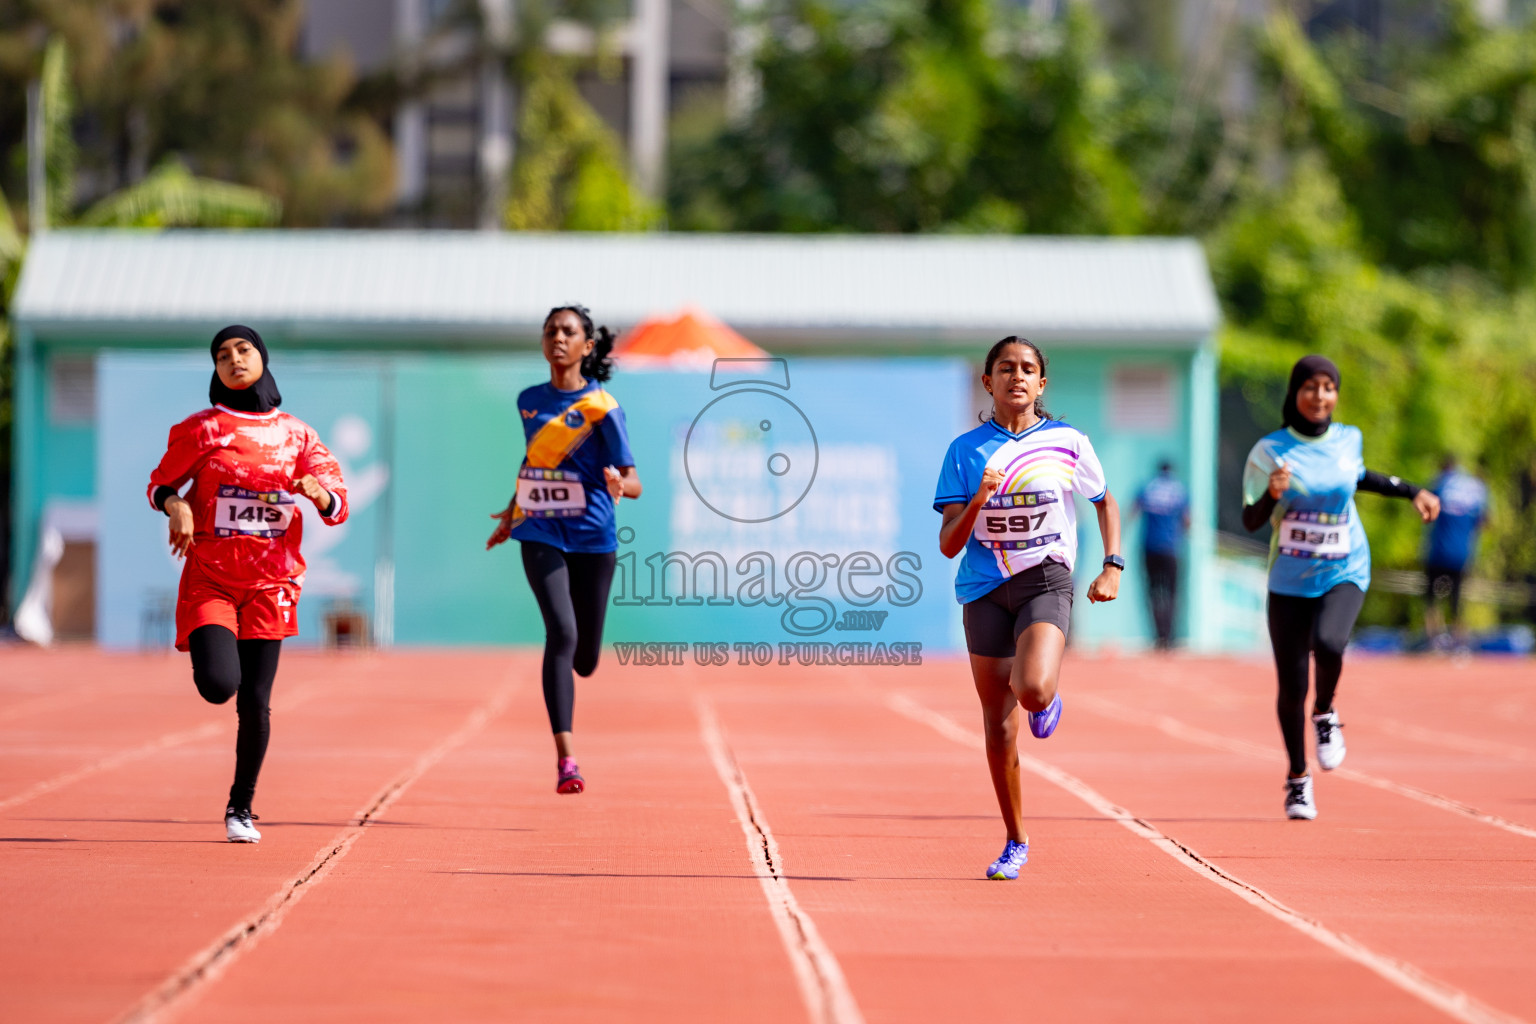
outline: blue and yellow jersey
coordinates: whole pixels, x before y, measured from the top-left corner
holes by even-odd
[[[521,541],[537,541],[568,551],[593,553],[614,551],[617,547],[614,500],[605,485],[604,468],[634,466],[623,412],[616,400],[595,381],[589,381],[582,389],[567,392],[545,383],[524,390],[516,400],[525,433],[528,450],[519,474],[511,538]]]
[[[1283,427],[1259,440],[1249,454],[1243,477],[1243,504],[1253,505],[1267,492],[1269,475],[1282,461],[1292,470],[1290,487],[1273,511],[1268,589],[1274,593],[1303,597],[1319,597],[1340,584],[1354,583],[1363,591],[1370,587],[1370,550],[1354,501],[1357,483],[1365,473],[1362,433],[1357,427],[1335,424],[1316,439]]]

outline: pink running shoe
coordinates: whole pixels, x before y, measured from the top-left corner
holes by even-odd
[[[560,794],[578,794],[584,791],[584,780],[579,771],[576,761],[572,758],[559,758],[558,767],[558,777],[556,791]]]

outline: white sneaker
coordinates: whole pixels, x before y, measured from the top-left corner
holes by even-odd
[[[1317,811],[1313,796],[1313,783],[1309,775],[1294,779],[1286,779],[1286,789],[1285,810],[1288,818],[1293,819],[1312,820],[1316,818]]]
[[[1346,749],[1341,727],[1336,709],[1326,714],[1312,716],[1317,738],[1316,755],[1320,766],[1325,770],[1334,770],[1344,761]]]
[[[252,823],[258,817],[249,811],[231,807],[226,810],[225,820],[227,841],[239,843],[259,843],[261,835]]]

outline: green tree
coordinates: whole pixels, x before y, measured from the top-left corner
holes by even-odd
[[[66,71],[77,104],[50,148],[77,146],[76,196],[53,192],[54,209],[68,217],[77,201],[93,201],[124,186],[137,184],[173,156],[198,175],[257,188],[281,201],[283,222],[292,225],[344,224],[377,216],[393,204],[393,151],[378,122],[358,104],[354,71],[343,57],[308,63],[299,58],[296,43],[302,23],[301,0],[35,0],[0,6],[0,151],[10,152],[0,184],[13,195],[24,194],[24,85],[46,75],[46,41],[66,46],[73,58]]]
[[[39,85],[43,118],[46,223],[29,225],[34,232],[54,226],[78,225],[97,227],[229,227],[270,226],[279,220],[282,204],[275,198],[256,189],[193,176],[177,158],[169,157],[142,181],[103,198],[77,218],[73,215],[78,149],[74,142],[71,122],[74,105],[67,49],[62,39],[54,38],[46,45],[40,70]],[[0,524],[8,522],[11,459],[12,379],[10,308],[26,253],[27,240],[16,222],[4,192],[0,189]],[[0,529],[0,541],[9,531]]]
[[[506,226],[514,230],[632,231],[649,229],[659,223],[662,211],[634,187],[625,168],[623,148],[613,133],[579,93],[570,59],[536,53],[519,62],[523,71],[517,147],[505,217]]]
[[[1346,35],[1320,46],[1308,41],[1293,17],[1278,13],[1266,24],[1259,49],[1271,76],[1283,146],[1320,152],[1333,170],[1358,221],[1362,245],[1372,257],[1402,269],[1462,264],[1487,273],[1506,289],[1526,287],[1536,273],[1536,20],[1512,27],[1487,25],[1468,0],[1450,2],[1447,30],[1429,41],[1384,52]]]
[[[1124,234],[1143,230],[1149,218],[1136,175],[1120,149],[1135,100],[1122,93],[1103,56],[1097,22],[1086,4],[1072,4],[1060,24],[1041,24],[1016,8],[981,0],[885,0],[852,6],[819,0],[779,0],[765,7],[756,64],[759,98],[745,120],[678,146],[672,162],[673,226],[708,229],[819,231],[1015,231]]]
[[[1396,54],[1363,51],[1357,41],[1339,40],[1320,48],[1288,16],[1270,19],[1258,41],[1267,72],[1263,112],[1268,136],[1233,210],[1210,236],[1208,249],[1227,317],[1222,353],[1223,382],[1252,423],[1273,427],[1290,362],[1310,350],[1333,357],[1345,376],[1338,416],[1365,429],[1368,464],[1423,482],[1433,479],[1442,455],[1453,454],[1490,480],[1493,509],[1478,572],[1516,579],[1536,568],[1536,542],[1516,484],[1536,449],[1536,300],[1527,238],[1519,238],[1536,161],[1510,140],[1524,129],[1496,115],[1502,98],[1536,88],[1536,63],[1512,78],[1508,56],[1532,40],[1530,27],[1487,29],[1460,19],[1446,36]],[[1365,500],[1361,507],[1378,567],[1416,568],[1424,530],[1405,503]],[[1454,95],[1460,108],[1488,115],[1439,121],[1426,132],[1426,96]],[[1408,622],[1410,602],[1374,592],[1366,608],[1367,620]],[[1399,106],[1381,82],[1401,80],[1417,99]],[[1223,466],[1229,493],[1238,468],[1230,458]],[[1325,59],[1323,49],[1355,57]]]

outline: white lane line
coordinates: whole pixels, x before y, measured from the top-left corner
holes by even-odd
[[[1188,724],[1166,715],[1138,712],[1096,694],[1074,694],[1074,703],[1102,716],[1132,724],[1154,727],[1168,736],[1191,743],[1276,763],[1278,755],[1274,749],[1210,732]],[[1484,811],[1446,796],[1350,768],[1340,767],[1329,774],[1432,806],[1526,838],[1536,838],[1536,829]]]
[[[350,824],[319,850],[307,868],[271,896],[262,907],[198,953],[118,1019],[118,1024],[142,1024],[163,1020],[176,1013],[260,941],[279,927],[289,911],[309,892],[315,889],[363,835],[366,829],[431,768],[486,725],[506,707],[516,683],[506,681],[485,704],[473,711],[458,729],[418,758],[413,765],[385,786],[359,811]]]
[[[0,711],[0,721],[7,721],[16,718],[55,710],[86,702],[98,695],[90,690],[75,690],[61,693],[51,693],[27,699]]]
[[[38,783],[0,801],[0,813],[90,776],[146,758],[160,752],[213,737],[227,731],[234,731],[235,725],[226,718],[200,726],[164,735],[143,745],[102,758]],[[321,692],[313,686],[295,694],[282,703],[274,702],[273,710],[285,712],[301,705]]]
[[[835,957],[820,936],[813,920],[798,904],[783,873],[783,857],[744,774],[728,746],[712,706],[701,697],[695,701],[702,741],[727,792],[746,841],[749,857],[790,960],[811,1024],[863,1024],[863,1018]]]
[[[1522,1020],[1481,1003],[1467,993],[1430,976],[1409,963],[1373,951],[1360,942],[1303,915],[1254,886],[1248,884],[1111,801],[1079,779],[1039,759],[1020,752],[1020,766],[1073,794],[1094,810],[1154,845],[1187,869],[1229,891],[1257,909],[1371,971],[1398,988],[1465,1024],[1522,1024]],[[888,696],[886,703],[895,712],[931,728],[951,740],[976,750],[984,750],[984,739],[946,717],[902,695]]]
[[[1516,745],[1433,730],[1388,718],[1372,718],[1372,726],[1386,733],[1430,745],[1461,752],[1514,760],[1526,763],[1536,761],[1536,752]]]

